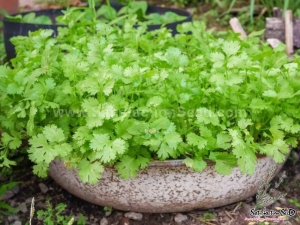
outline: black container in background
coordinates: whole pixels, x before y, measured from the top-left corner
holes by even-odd
[[[48,24],[50,25],[39,24],[23,23],[19,22],[11,21],[4,17],[3,22],[4,43],[8,61],[16,56],[15,48],[14,45],[10,42],[10,38],[17,36],[28,36],[28,32],[31,31],[36,31],[40,29],[50,29],[54,31],[52,36],[55,37],[57,36],[57,27],[61,27],[66,25]],[[44,15],[50,17],[53,22],[57,16],[62,15],[62,13],[61,9],[48,9],[50,10],[31,11],[36,13],[36,16],[39,16]],[[27,13],[22,13],[14,14],[13,16],[17,15],[21,15],[23,16],[32,12],[25,12]]]
[[[14,45],[10,42],[10,38],[17,36],[28,36],[28,32],[30,31],[32,32],[41,29],[50,29],[54,31],[52,36],[57,37],[58,27],[66,27],[66,25],[55,24],[55,18],[58,16],[63,14],[61,9],[50,9],[46,10],[34,11],[37,17],[43,15],[50,17],[53,23],[54,24],[48,25],[39,24],[23,23],[19,22],[11,21],[4,17],[3,21],[4,35],[4,42],[8,61],[16,56],[15,48]],[[165,27],[171,30],[173,35],[177,33],[176,29],[177,25],[181,24],[185,22],[192,22],[192,15],[188,12],[184,10],[178,9],[160,7],[152,6],[148,6],[147,13],[148,14],[152,13],[156,13],[163,14],[167,12],[173,12],[181,16],[185,16],[186,19],[176,22],[170,23],[165,25]],[[162,26],[159,24],[157,25],[148,25],[148,29],[149,31],[158,29]],[[123,6],[112,2],[111,6],[117,10],[120,10]],[[31,12],[21,13],[12,15],[12,16],[19,15],[23,16]]]

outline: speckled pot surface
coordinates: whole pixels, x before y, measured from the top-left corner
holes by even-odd
[[[221,175],[215,172],[213,165],[208,165],[204,171],[197,173],[185,166],[180,160],[160,162],[153,162],[146,170],[141,170],[136,178],[127,180],[121,179],[113,168],[107,168],[103,174],[101,179],[97,185],[92,185],[81,182],[75,170],[68,170],[61,161],[57,160],[53,161],[50,166],[50,176],[65,189],[76,196],[92,203],[103,206],[111,206],[119,210],[141,212],[158,213],[190,211],[196,209],[204,209],[222,206],[243,200],[255,195],[259,186],[261,180],[266,177],[271,168],[275,165],[277,167],[276,174],[281,168],[283,164],[276,164],[272,158],[264,157],[259,159],[254,175],[243,175],[238,168],[234,168],[232,173],[227,176]]]

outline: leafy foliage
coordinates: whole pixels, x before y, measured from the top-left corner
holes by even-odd
[[[10,182],[10,183],[2,185],[1,184],[0,191],[0,222],[3,222],[4,218],[10,215],[16,214],[17,210],[8,204],[1,198],[5,193],[6,191],[10,190],[20,182]]]
[[[40,210],[37,212],[37,216],[39,220],[42,220],[44,224],[49,225],[61,225],[59,224],[68,225],[72,225],[74,222],[74,216],[69,216],[63,215],[63,213],[67,206],[66,204],[60,203],[53,207],[49,200],[47,200],[46,205],[47,205],[47,209],[45,210]],[[86,224],[86,217],[84,217],[80,212],[78,221],[75,224],[82,225]]]
[[[140,1],[138,2],[131,2],[127,5],[123,7],[118,11],[110,5],[102,5],[95,13],[98,19],[104,22],[118,21],[118,24],[123,25],[128,15],[136,15],[139,20],[138,24],[141,22],[149,25],[162,24],[166,24],[186,19],[186,16],[181,16],[173,12],[167,12],[162,14],[158,13],[152,13],[146,14],[148,7],[147,1]],[[17,22],[48,25],[53,23],[49,16],[45,15],[36,16],[36,12],[31,12],[24,15],[19,14],[14,16],[6,15],[6,19],[12,21]],[[87,7],[73,7],[69,10],[72,11],[72,17],[71,19],[84,21],[93,19],[92,15],[93,15],[91,8]],[[65,15],[60,16],[55,16],[55,24],[65,25],[69,24],[64,19]]]
[[[288,145],[295,145],[299,137],[299,100],[300,89],[299,57],[295,56],[293,63],[285,54],[283,45],[274,50],[257,38],[251,37],[245,40],[240,40],[237,34],[228,33],[222,37],[214,37],[201,22],[187,23],[178,26],[179,35],[173,36],[165,27],[148,33],[144,24],[134,29],[137,20],[136,16],[129,16],[122,28],[113,23],[107,24],[100,21],[75,21],[73,12],[70,8],[63,18],[69,26],[65,28],[59,28],[59,33],[56,39],[51,38],[51,30],[42,30],[31,33],[28,37],[17,37],[12,39],[18,54],[12,61],[13,69],[6,66],[0,67],[0,122],[4,137],[2,141],[1,166],[8,165],[10,149],[17,148],[23,138],[29,138],[29,157],[35,163],[34,172],[41,176],[46,176],[49,163],[56,158],[63,160],[68,168],[77,168],[79,175],[84,182],[97,183],[104,166],[115,165],[122,178],[135,177],[139,169],[144,168],[153,160],[184,159],[185,164],[198,172],[206,168],[206,161],[214,161],[216,170],[223,174],[229,174],[232,168],[238,165],[242,172],[253,174],[257,160],[256,155],[261,154],[273,157],[276,162],[282,162],[289,151]]]

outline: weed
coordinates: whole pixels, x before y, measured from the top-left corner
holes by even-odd
[[[43,220],[44,224],[49,225],[54,225],[58,224],[69,225],[73,224],[74,220],[74,218],[75,217],[62,215],[63,211],[66,209],[67,205],[62,203],[60,203],[54,208],[50,202],[49,200],[46,202],[47,208],[46,210],[39,210],[37,213],[37,215],[38,219]]]
[[[288,199],[289,202],[293,204],[297,207],[300,208],[300,202],[298,200],[294,198],[295,199]]]
[[[274,166],[269,172],[266,178],[262,180],[262,181],[256,195],[256,205],[255,207],[261,208],[261,207],[270,203],[271,202],[276,201],[286,195],[286,193],[282,193],[277,196],[271,196],[275,189],[276,188],[278,188],[283,181],[284,178],[286,178],[285,170],[280,177],[278,182],[275,183],[275,188],[271,188],[269,191],[269,189],[271,185],[271,183],[270,183],[273,177],[276,167]]]
[[[205,212],[202,217],[199,218],[200,221],[205,223],[211,221],[215,217],[213,213],[207,212]]]

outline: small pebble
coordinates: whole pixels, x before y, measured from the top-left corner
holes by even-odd
[[[141,213],[131,212],[126,213],[124,215],[125,217],[130,219],[139,221],[142,220],[143,216]]]
[[[296,182],[300,182],[300,174],[296,174],[298,175],[294,176],[293,182],[296,183]]]
[[[105,217],[101,219],[100,224],[101,225],[108,225],[108,221]]]
[[[43,183],[39,183],[38,185],[42,193],[45,194],[48,192],[48,187]]]
[[[19,219],[19,217],[17,216],[8,216],[7,218],[9,222],[18,221]]]
[[[32,196],[31,198],[27,198],[25,201],[25,203],[29,204],[30,203],[31,205],[32,200]]]
[[[283,197],[279,199],[278,202],[283,205],[287,205],[288,203],[287,199],[284,197]]]
[[[19,185],[17,185],[13,187],[11,191],[15,194],[18,194],[20,190],[20,189]]]
[[[10,191],[6,191],[0,198],[0,200],[7,200],[14,196],[14,192],[9,190]]]
[[[46,203],[39,201],[35,204],[36,206],[36,208],[45,209],[47,209],[47,207]]]
[[[18,208],[21,212],[26,213],[28,212],[28,209],[26,203],[24,202],[25,203],[21,203],[18,207]]]
[[[23,224],[19,221],[16,221],[12,224],[15,225],[21,225]]]
[[[177,223],[181,223],[187,220],[188,220],[188,219],[187,215],[185,215],[178,213],[180,214],[178,214],[174,217],[174,221]]]
[[[119,225],[130,225],[130,219],[125,217],[120,221]]]

